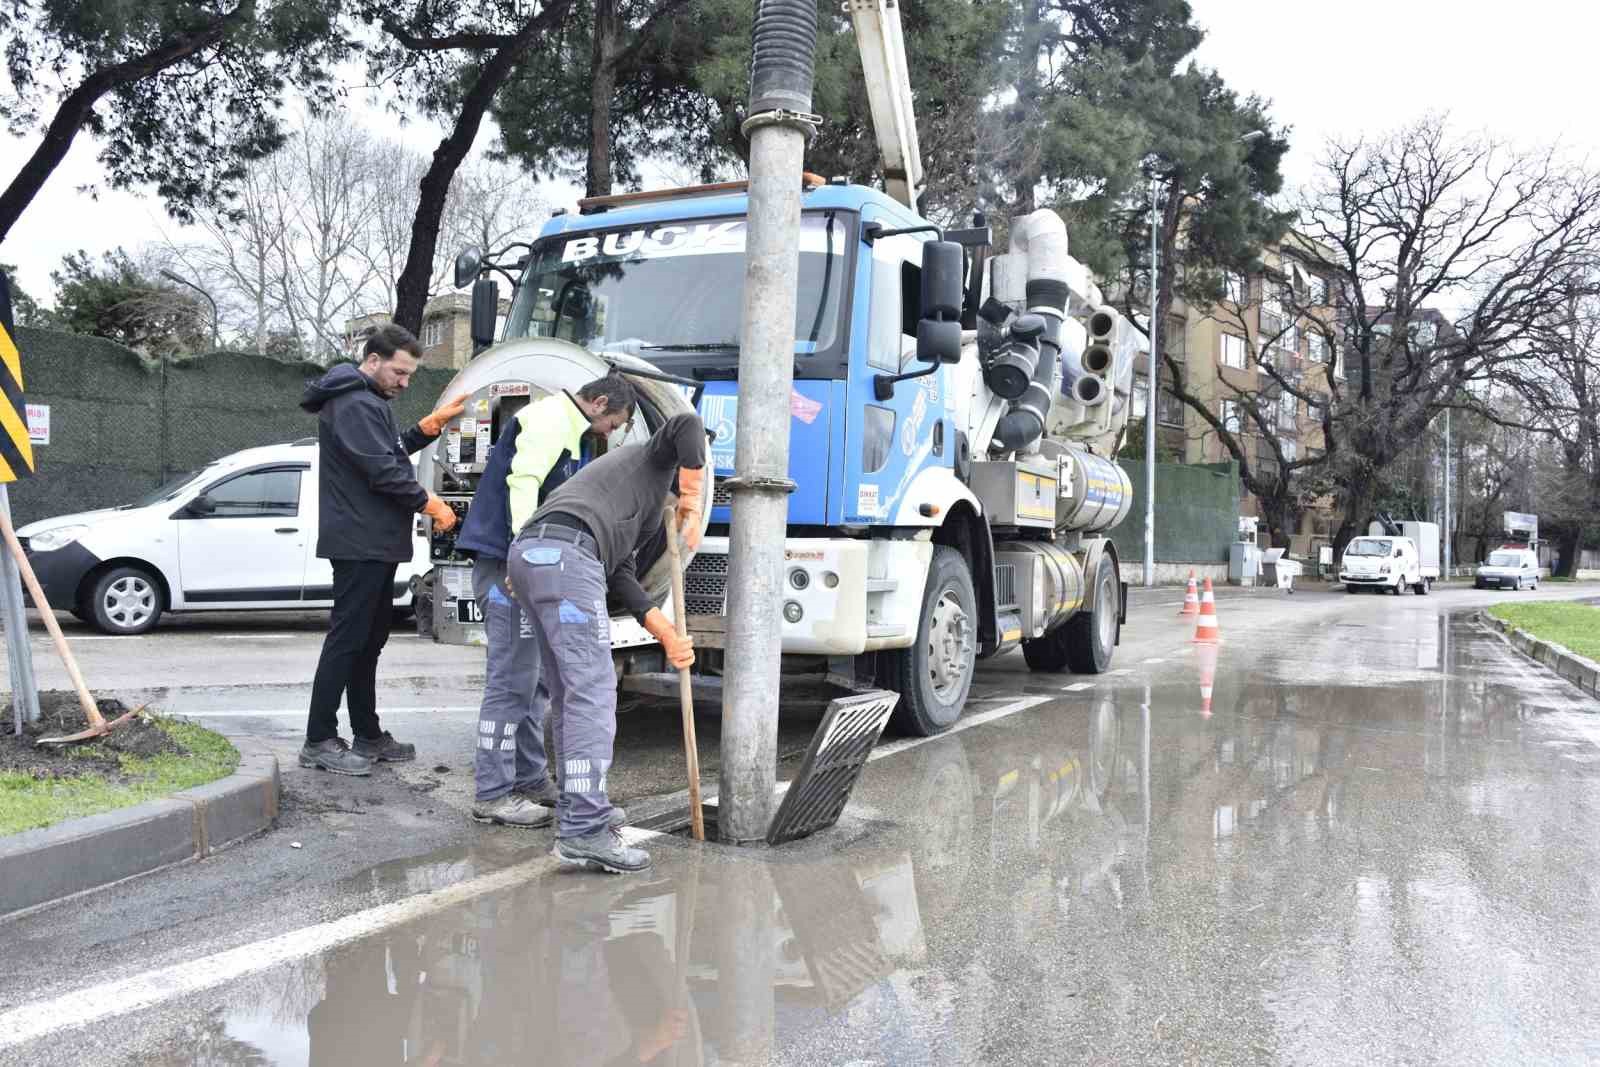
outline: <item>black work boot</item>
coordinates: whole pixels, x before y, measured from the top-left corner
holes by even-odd
[[[334,773],[355,776],[367,776],[371,774],[373,764],[372,760],[351,750],[350,746],[341,738],[334,737],[315,743],[307,741],[303,746],[298,756],[298,763],[300,767],[320,769]]]
[[[397,742],[388,731],[384,731],[378,739],[355,738],[353,749],[357,754],[375,762],[402,762],[415,760],[416,750],[413,744]]]

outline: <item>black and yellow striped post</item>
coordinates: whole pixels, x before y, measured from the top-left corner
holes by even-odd
[[[35,462],[28,431],[20,353],[17,344],[9,282],[4,271],[0,271],[0,523],[9,542],[14,541],[8,490],[9,483],[33,475]],[[9,551],[0,550],[0,616],[5,628],[10,687],[12,692],[14,730],[20,735],[24,722],[36,722],[39,717],[38,698],[28,637],[19,566]]]

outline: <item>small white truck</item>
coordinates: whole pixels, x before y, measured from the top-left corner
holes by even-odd
[[[1440,547],[1439,528],[1436,524],[1419,522],[1394,523],[1386,519],[1371,524],[1368,535],[1352,539],[1345,549],[1340,564],[1340,579],[1350,594],[1362,588],[1372,588],[1400,594],[1408,587],[1421,596],[1430,592],[1432,582],[1440,576],[1439,555]]]

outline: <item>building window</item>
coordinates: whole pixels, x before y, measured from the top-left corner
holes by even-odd
[[[1258,476],[1269,479],[1276,479],[1279,469],[1276,455],[1269,441],[1263,440],[1258,443],[1256,450],[1256,465]]]
[[[1280,424],[1287,433],[1297,433],[1298,425],[1298,399],[1295,395],[1286,392],[1280,396]]]
[[[1317,275],[1312,275],[1310,289],[1311,301],[1314,306],[1322,307],[1328,305],[1329,285],[1327,278]]]
[[[1257,409],[1260,415],[1260,427],[1266,434],[1276,434],[1279,424],[1279,405],[1277,399],[1270,397],[1259,397]]]
[[[1279,442],[1285,461],[1293,461],[1297,459],[1298,451],[1297,442],[1290,440],[1283,440]]]
[[[1346,377],[1346,348],[1336,343],[1333,346],[1333,354],[1334,376],[1337,380],[1343,381]]]
[[[1165,375],[1160,379],[1162,383],[1157,400],[1157,417],[1160,425],[1182,428],[1185,424],[1185,404],[1170,388],[1170,375]]]
[[[1248,300],[1248,287],[1245,277],[1241,274],[1230,271],[1225,271],[1223,276],[1224,292],[1225,299],[1237,305],[1244,305]]]
[[[1246,365],[1246,351],[1247,347],[1245,339],[1237,335],[1223,333],[1221,340],[1221,365],[1242,370]]]
[[[1307,331],[1308,359],[1315,364],[1320,365],[1327,363],[1327,340],[1324,334],[1318,329],[1313,328]]]
[[[1137,419],[1144,419],[1147,408],[1148,396],[1148,376],[1143,374],[1136,374],[1133,380],[1133,404],[1131,417]]]
[[[1170,316],[1167,323],[1162,354],[1163,357],[1170,357],[1179,362],[1185,361],[1186,355],[1186,323],[1184,318],[1180,316]]]
[[[1238,401],[1225,399],[1221,403],[1220,414],[1224,429],[1229,432],[1236,434],[1240,432],[1240,419]]]
[[[1270,336],[1279,332],[1285,324],[1287,306],[1292,306],[1292,295],[1286,295],[1287,286],[1282,282],[1268,278],[1263,280],[1263,293],[1260,313],[1261,319],[1261,332]]]
[[[443,343],[446,336],[447,320],[435,318],[424,323],[423,334],[421,340],[424,347],[432,347]]]

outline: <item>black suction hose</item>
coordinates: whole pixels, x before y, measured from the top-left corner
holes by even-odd
[[[775,111],[797,112],[803,115],[811,113],[818,12],[814,0],[758,0],[753,36],[751,89],[749,113],[753,116]]]

